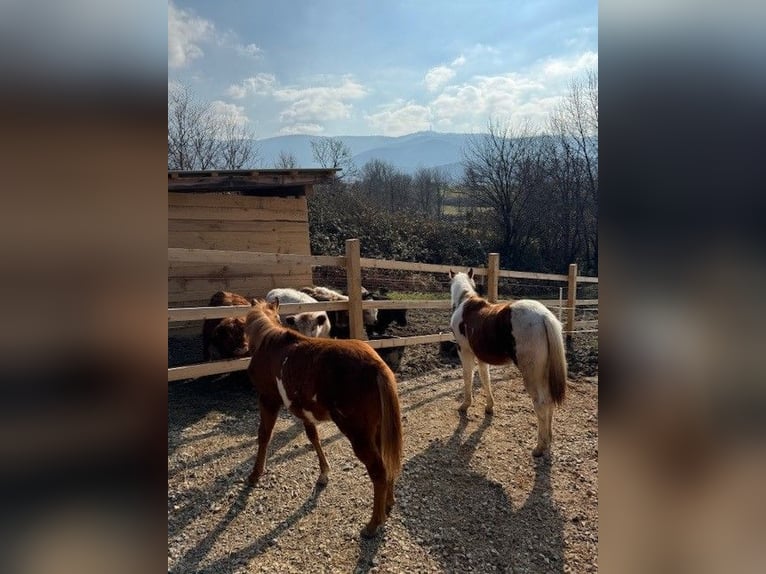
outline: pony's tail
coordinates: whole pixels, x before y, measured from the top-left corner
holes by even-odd
[[[560,404],[564,401],[566,392],[567,366],[560,322],[549,312],[544,315],[544,322],[546,330],[548,342],[548,366],[549,372],[548,381],[550,393],[553,400],[556,404]]]
[[[381,431],[380,435],[381,441],[381,454],[388,479],[396,479],[401,472],[402,458],[402,431],[400,409],[397,392],[396,380],[391,370],[386,365],[384,369],[380,370],[377,381],[381,404]]]

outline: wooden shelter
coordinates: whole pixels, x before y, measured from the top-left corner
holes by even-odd
[[[168,171],[168,247],[216,250],[245,251],[310,255],[307,197],[315,185],[332,183],[337,169],[266,169],[260,170]],[[248,296],[262,296],[275,287],[300,287],[312,283],[311,266],[306,263],[289,263],[274,265],[202,263],[171,263],[168,270],[168,301],[171,306],[205,305],[216,291],[224,289]]]

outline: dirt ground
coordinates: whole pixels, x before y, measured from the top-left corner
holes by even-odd
[[[355,458],[348,442],[331,422],[318,428],[331,469],[329,485],[317,491],[318,462],[300,424],[284,411],[275,428],[264,476],[254,489],[243,484],[253,465],[258,421],[257,399],[244,373],[169,384],[168,402],[168,572],[592,572],[597,571],[598,519],[598,441],[597,336],[579,335],[568,353],[570,377],[565,404],[554,414],[552,455],[539,460],[530,455],[536,439],[536,417],[515,366],[491,368],[496,414],[486,417],[478,375],[474,382],[474,404],[465,417],[456,410],[463,392],[459,364],[440,355],[438,344],[408,347],[397,375],[404,428],[404,467],[396,488],[397,502],[384,529],[368,541],[358,534],[371,515],[372,487],[363,465]],[[199,361],[199,338],[176,338],[169,340],[169,364]],[[444,321],[426,311],[411,311],[407,328],[394,331],[398,335],[435,333],[434,321]]]

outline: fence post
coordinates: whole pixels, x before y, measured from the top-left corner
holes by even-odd
[[[354,339],[364,339],[364,330],[362,309],[360,247],[360,243],[358,239],[348,239],[345,243],[347,291],[349,299],[349,319],[350,337]]]
[[[499,253],[489,253],[488,257],[487,276],[487,291],[488,301],[492,303],[496,303],[498,299],[499,263]]]
[[[577,275],[577,264],[574,263],[569,265],[568,276],[567,305],[567,320],[565,329],[567,332],[566,336],[567,342],[571,344],[572,336],[572,332],[574,328],[576,297]]]

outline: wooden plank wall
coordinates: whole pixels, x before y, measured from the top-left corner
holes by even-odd
[[[310,255],[306,196],[274,197],[247,196],[221,193],[178,193],[168,192],[168,247],[174,247]],[[222,289],[236,292],[246,296],[262,296],[275,287],[301,287],[312,283],[311,266],[307,263],[295,263],[276,265],[250,264],[211,264],[170,262],[168,268],[168,301],[170,306],[189,306],[206,305],[213,293]]]

